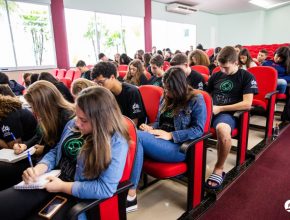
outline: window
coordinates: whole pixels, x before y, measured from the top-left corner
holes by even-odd
[[[71,9],[65,9],[66,23],[70,62],[70,66],[74,66],[78,60],[83,60],[88,64],[95,64],[98,60],[98,54],[101,52],[105,54],[109,58],[113,59],[115,53],[126,53],[132,57],[137,50],[144,48],[144,26],[142,18],[131,17],[84,11]]]
[[[173,53],[176,50],[180,50],[184,52],[189,49],[190,45],[195,47],[196,43],[196,25],[177,23],[173,22],[169,22],[161,20],[152,19],[152,45],[157,47],[157,49],[170,48]]]
[[[5,56],[7,59],[1,60],[0,67],[11,67],[11,69],[22,69],[34,67],[44,67],[44,68],[56,65],[55,58],[55,53],[51,25],[51,17],[49,11],[49,6],[45,5],[39,5],[27,3],[10,1],[5,2],[1,0],[4,4],[0,4],[1,9],[0,22],[2,28],[4,25],[5,36],[1,36],[1,48],[0,57]],[[7,2],[8,12],[6,9],[6,4]],[[3,51],[2,48],[6,48]],[[9,14],[10,21],[8,18]]]

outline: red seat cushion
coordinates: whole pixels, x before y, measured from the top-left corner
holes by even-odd
[[[239,133],[237,128],[236,128],[232,131],[231,136],[232,137],[236,137],[238,134]],[[216,138],[216,130],[215,129],[211,127],[210,130],[210,131],[212,135],[212,136]]]
[[[162,179],[168,178],[183,174],[184,173],[187,171],[187,166],[185,162],[173,163],[167,163],[154,161],[146,158],[144,161],[143,168],[144,171],[151,176]]]
[[[267,103],[261,100],[255,99],[253,99],[252,106],[257,106],[262,107],[266,112],[267,107]]]

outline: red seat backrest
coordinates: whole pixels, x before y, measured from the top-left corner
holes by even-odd
[[[137,149],[137,135],[136,128],[134,122],[130,119],[128,117],[124,116],[124,120],[128,127],[128,130],[130,138],[130,142],[125,165],[122,178],[121,178],[120,182],[122,182],[128,180],[129,180],[130,177],[133,169],[134,162]]]
[[[205,124],[204,129],[204,133],[206,133],[210,132],[210,128],[212,116],[212,106],[213,108],[212,100],[211,96],[205,91],[199,90],[195,90],[199,93],[202,94],[204,99],[207,111],[206,123]]]
[[[151,74],[147,71],[146,70],[145,75],[148,81],[151,77]]]
[[[73,80],[74,78],[75,70],[73,69],[69,69],[66,73],[65,78],[67,78]]]
[[[252,67],[247,70],[254,75],[256,79],[259,93],[254,96],[254,99],[258,99],[261,100],[266,101],[265,96],[266,94],[271,92],[276,91],[277,85],[277,79],[278,75],[276,69],[272,68],[274,67],[262,66],[258,66],[256,67]]]
[[[127,71],[128,69],[128,65],[119,65],[118,70],[119,71]]]
[[[169,68],[170,68],[170,63],[168,61],[164,61],[163,68],[164,72],[165,71]]]
[[[210,75],[210,72],[208,67],[207,66],[199,65],[193,65],[195,66],[191,66],[191,69],[196,71],[202,74],[205,74]]]
[[[139,91],[140,91],[143,103],[148,117],[149,123],[151,123],[155,122],[158,112],[159,108],[159,104],[161,97],[163,94],[163,89],[160,87],[152,85],[144,85],[139,87]]]
[[[212,74],[214,74],[221,71],[221,68],[218,66],[214,68],[212,72]]]
[[[66,69],[59,69],[58,71],[57,78],[60,79],[65,78],[66,74]]]
[[[123,78],[122,79],[126,76],[127,72],[128,71],[118,71],[119,77]]]
[[[58,80],[63,83],[68,89],[70,89],[72,81],[70,79],[66,78],[62,78]]]
[[[77,79],[81,77],[81,72],[77,69],[76,68],[73,80]]]
[[[55,77],[57,77],[58,73],[58,69],[54,69],[53,71],[52,69],[52,75]]]

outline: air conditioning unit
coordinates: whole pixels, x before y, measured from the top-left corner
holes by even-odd
[[[171,3],[166,6],[166,10],[169,12],[172,12],[182,14],[189,14],[193,13],[197,11],[197,9],[196,9],[192,6],[190,6],[178,3]]]

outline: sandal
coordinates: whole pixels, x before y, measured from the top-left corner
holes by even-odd
[[[217,189],[221,188],[223,182],[225,178],[225,174],[226,175],[224,171],[222,174],[222,176],[218,175],[219,174],[212,173],[207,180],[205,184],[206,188],[211,189]],[[209,186],[209,181],[210,181],[217,184],[217,185],[214,186],[210,185]]]

